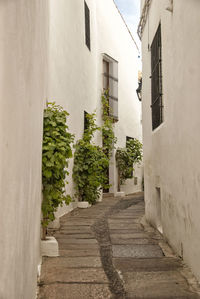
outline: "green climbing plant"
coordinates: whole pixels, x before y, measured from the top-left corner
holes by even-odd
[[[53,103],[48,103],[47,107],[44,111],[43,139],[42,158],[42,174],[43,194],[42,211],[43,217],[42,224],[45,229],[51,220],[52,222],[55,218],[54,214],[58,207],[58,206],[63,204],[63,201],[68,205],[71,199],[66,193],[65,187],[67,183],[66,178],[68,174],[67,170],[69,158],[73,157],[72,156],[72,151],[71,144],[73,143],[74,137],[68,130],[68,127],[66,123],[66,119],[69,114],[60,106]]]
[[[116,162],[118,170],[118,191],[120,191],[120,185],[124,184],[125,180],[132,177],[132,174],[134,170],[134,165],[138,163],[142,160],[142,143],[137,139],[131,139],[127,141],[127,143],[126,148],[118,148],[116,152]]]
[[[106,156],[108,160],[108,165],[106,169],[105,167],[104,174],[104,175],[106,179],[106,186],[108,186],[103,188],[107,190],[108,190],[111,185],[109,185],[108,171],[109,167],[109,161],[116,143],[117,142],[117,138],[115,137],[114,130],[114,124],[113,117],[110,116],[111,109],[109,105],[109,91],[107,90],[102,93],[102,98],[101,96],[102,102],[102,122],[103,120],[102,129],[102,137],[103,151]]]
[[[108,159],[103,151],[102,147],[95,145],[92,140],[94,136],[95,132],[99,131],[102,129],[96,125],[96,113],[87,114],[87,128],[84,132],[83,136],[75,145],[74,161],[73,174],[73,178],[75,185],[76,195],[79,201],[86,201],[90,203],[90,204],[94,204],[99,197],[101,193],[101,189],[105,186],[106,182],[105,171],[106,167],[108,167]]]
[[[117,141],[117,138],[115,137],[114,130],[114,124],[113,119],[110,115],[110,109],[111,109],[109,105],[109,93],[107,89],[102,95],[102,119],[103,123],[102,128],[103,150],[105,154],[109,157],[110,157]]]

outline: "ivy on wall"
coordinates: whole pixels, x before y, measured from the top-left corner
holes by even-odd
[[[119,148],[117,149],[115,159],[116,157],[116,162],[118,170],[118,191],[120,191],[120,185],[124,184],[126,179],[130,178],[132,173],[134,170],[134,164],[139,163],[142,159],[142,143],[137,139],[131,139],[127,141],[126,148]]]
[[[100,131],[102,129],[96,125],[96,113],[89,114],[88,112],[86,116],[87,120],[87,129],[84,131],[83,138],[77,141],[75,145],[74,162],[73,173],[73,177],[75,185],[76,195],[79,201],[86,201],[92,204],[94,204],[99,197],[100,196],[102,187],[104,187],[106,182],[104,171],[109,164],[109,161],[104,152],[101,146],[96,146],[92,141],[92,140],[96,131]]]
[[[93,204],[99,197],[103,188],[109,188],[107,174],[107,170],[109,166],[109,162],[116,140],[114,133],[114,127],[113,120],[109,115],[109,108],[108,91],[102,95],[102,118],[103,124],[101,128],[96,125],[96,113],[86,114],[87,122],[87,126],[81,139],[77,141],[73,148],[75,148],[73,174],[73,178],[75,185],[76,195],[80,201],[87,201]],[[45,230],[49,223],[55,219],[54,214],[59,206],[64,202],[68,205],[72,198],[66,194],[65,186],[67,185],[66,176],[69,174],[67,170],[69,158],[72,158],[72,150],[71,146],[74,140],[74,135],[68,132],[68,127],[66,123],[66,119],[69,114],[61,106],[49,102],[47,107],[44,111],[43,149],[42,156],[42,174],[43,194],[42,211],[43,217],[42,224]],[[94,144],[92,140],[96,131],[101,131],[103,147],[101,147]]]
[[[71,133],[68,132],[68,127],[66,123],[66,119],[69,114],[60,106],[53,103],[48,103],[47,107],[44,111],[43,139],[42,158],[42,173],[43,195],[42,210],[43,218],[42,223],[43,227],[47,227],[48,224],[55,219],[54,213],[55,213],[59,205],[63,204],[64,201],[68,205],[71,199],[69,195],[66,195],[65,187],[67,183],[66,179],[66,175],[69,175],[67,170],[69,158],[73,157],[72,156],[72,151],[71,144],[73,143],[74,137]]]
[[[85,115],[87,123],[87,127],[83,134],[83,138],[77,141],[75,148],[74,158],[73,177],[76,191],[76,195],[80,201],[87,201],[90,203],[94,204],[99,197],[102,189],[109,189],[109,184],[107,176],[107,170],[109,166],[109,161],[112,154],[112,151],[116,142],[116,138],[114,134],[114,128],[113,119],[109,115],[109,111],[108,90],[102,96],[102,117],[103,123],[101,128],[96,125],[96,114],[94,113]],[[97,146],[91,141],[96,131],[100,131],[102,135],[102,139],[103,147]]]
[[[103,150],[109,161],[112,155],[115,144],[117,142],[117,138],[115,137],[114,130],[114,121],[113,117],[109,116],[112,114],[111,108],[109,105],[109,92],[107,89],[102,95],[101,99],[102,101],[102,119],[103,123],[102,126],[102,138]],[[111,186],[109,183],[109,164],[108,162],[108,166],[105,170],[105,175],[107,182],[107,187],[104,187],[104,191],[107,192],[109,191],[109,187]]]
[[[110,115],[110,110],[111,108],[109,106],[109,95],[108,91],[105,91],[102,95],[102,121],[103,119],[102,132],[103,150],[108,156],[109,157],[111,156],[116,142],[117,142],[117,138],[115,137],[114,130],[114,126],[113,119]]]

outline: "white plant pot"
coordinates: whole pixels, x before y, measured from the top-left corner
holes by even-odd
[[[98,197],[97,202],[102,202],[103,194],[103,190],[101,188],[100,193],[101,191],[99,198]]]
[[[78,202],[78,208],[82,208],[83,209],[91,207],[91,203],[90,205],[87,201],[81,201],[83,202]]]
[[[55,257],[59,256],[58,244],[57,240],[53,237],[46,237],[46,240],[41,240],[41,255],[44,256]]]

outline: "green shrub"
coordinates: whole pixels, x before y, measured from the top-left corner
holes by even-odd
[[[132,174],[134,170],[134,164],[139,163],[142,159],[142,145],[139,140],[135,139],[131,139],[127,141],[127,145],[126,148],[119,148],[117,149],[115,159],[116,157],[116,162],[118,170],[118,175],[119,179],[118,186],[118,190],[120,190],[120,185],[124,184],[125,180],[132,177]]]
[[[132,170],[131,160],[126,148],[118,148],[116,152],[116,159],[118,171],[118,173],[120,180],[120,185],[124,184],[125,180],[130,177],[130,174]]]
[[[114,122],[113,117],[110,116],[110,112],[109,101],[109,93],[107,89],[102,95],[102,122],[103,120],[102,129],[102,137],[103,151],[106,156],[108,159],[108,166],[105,168],[104,175],[106,179],[106,187],[104,187],[104,190],[109,190],[110,185],[108,176],[109,170],[109,161],[112,155],[115,144],[117,142],[117,138],[115,137],[114,130]]]
[[[72,153],[71,144],[73,142],[74,136],[68,132],[68,127],[66,124],[66,118],[69,114],[60,106],[53,103],[48,103],[47,107],[44,111],[43,140],[42,159],[42,173],[43,195],[42,209],[43,217],[42,225],[46,228],[50,221],[53,221],[55,218],[54,214],[58,207],[58,206],[63,204],[64,201],[68,205],[70,201],[70,196],[66,194],[65,187],[67,182],[66,179],[66,175],[68,175],[67,166],[68,168],[68,159],[72,157]]]
[[[96,124],[96,117],[95,113],[91,114],[87,114],[87,119],[88,127],[85,131],[82,139],[78,140],[75,146],[74,161],[73,173],[73,177],[75,185],[76,195],[79,201],[86,201],[92,204],[94,204],[99,197],[102,189],[106,183],[106,179],[104,174],[106,167],[108,167],[109,163],[108,159],[104,153],[101,147],[95,145],[92,141],[95,132],[101,130]]]

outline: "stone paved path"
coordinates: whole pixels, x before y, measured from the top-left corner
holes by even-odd
[[[200,298],[195,280],[190,272],[183,264],[180,259],[174,256],[167,245],[162,239],[161,235],[152,228],[145,224],[141,225],[141,220],[144,214],[144,203],[141,193],[121,199],[108,198],[89,209],[84,210],[80,209],[75,210],[69,214],[62,217],[60,230],[55,235],[59,243],[60,255],[58,258],[43,258],[41,282],[39,299],[78,299],[83,298],[87,299],[128,298],[169,299],[173,298],[184,299],[188,298],[193,299]]]

